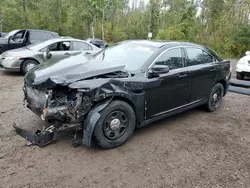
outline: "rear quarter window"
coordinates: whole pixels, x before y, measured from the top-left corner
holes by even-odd
[[[46,32],[45,35],[47,39],[51,39],[56,37],[51,33],[49,32]]]
[[[215,58],[217,59],[215,60],[222,61],[224,60],[218,56],[214,51],[207,47],[202,46],[205,48],[203,49],[205,49]]]

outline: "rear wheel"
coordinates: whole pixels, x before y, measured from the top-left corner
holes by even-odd
[[[207,107],[208,111],[212,112],[216,111],[219,107],[222,101],[224,92],[224,88],[222,84],[220,83],[218,83],[214,85],[211,91],[207,105]]]
[[[97,145],[103,148],[110,149],[110,148],[114,148],[120,146],[126,142],[132,135],[135,128],[136,120],[134,111],[130,105],[125,102],[121,101],[113,101],[101,112],[101,116],[97,123],[95,128],[94,130],[93,137]]]
[[[29,59],[27,60],[26,60],[22,63],[21,68],[21,73],[25,75],[30,69],[39,64],[38,63],[38,62],[34,60]]]
[[[242,80],[244,80],[244,75],[241,73],[236,73],[236,75],[237,79]]]

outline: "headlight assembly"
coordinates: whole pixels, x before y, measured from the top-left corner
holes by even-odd
[[[18,56],[8,56],[10,57],[5,57],[5,60],[19,60],[21,58]]]

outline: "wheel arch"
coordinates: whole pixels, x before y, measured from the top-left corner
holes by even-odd
[[[224,96],[225,96],[227,88],[227,82],[223,79],[220,80],[215,83],[221,83],[224,89]]]
[[[40,63],[37,59],[30,57],[27,57],[19,59],[23,61],[22,62],[20,66],[20,70],[22,73],[22,67],[24,62],[28,60],[32,60],[37,62],[37,64],[41,64]]]
[[[41,63],[36,59],[32,57],[25,57],[23,58],[19,59],[23,61],[22,62],[21,67],[23,63],[24,62],[28,60],[32,60],[35,61],[39,64]]]
[[[137,98],[136,102],[132,102],[134,101],[128,96],[130,95],[115,95],[112,100],[112,101],[115,100],[119,100],[125,102],[132,107],[133,110],[135,114],[136,120],[136,127],[140,127],[143,123],[144,119],[144,111],[143,114],[141,111],[145,110],[144,109],[144,100],[143,103],[138,102],[141,101],[141,98]]]
[[[104,109],[113,101],[122,101],[128,104],[133,110],[135,114],[136,120],[137,122],[137,116],[135,106],[131,99],[125,96],[119,96],[115,95],[112,97],[108,98],[98,101],[98,103],[97,104],[93,106],[92,110],[88,113],[85,120],[84,121],[83,127],[84,129],[83,134],[84,139],[83,140],[83,144],[89,147],[91,146],[92,142],[92,138],[94,129],[98,120],[100,117],[100,112]]]
[[[113,100],[119,100],[125,102],[131,106],[134,111],[135,114],[136,112],[136,111],[134,103],[132,102],[133,101],[128,98],[124,96],[115,96],[114,95]]]

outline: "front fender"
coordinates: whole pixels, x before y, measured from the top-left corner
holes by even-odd
[[[27,56],[28,57],[25,56],[23,57],[21,57],[20,60],[22,60],[24,62],[26,60],[33,60],[37,62],[39,65],[41,62],[41,60],[35,57],[31,57]]]
[[[99,104],[92,109],[87,116],[87,118],[85,119],[83,127],[84,127],[83,136],[83,144],[87,146],[87,147],[91,147],[91,144],[93,132],[95,127],[97,123],[97,122],[101,116],[100,112],[111,102],[112,98],[109,100],[107,100],[100,104]]]

